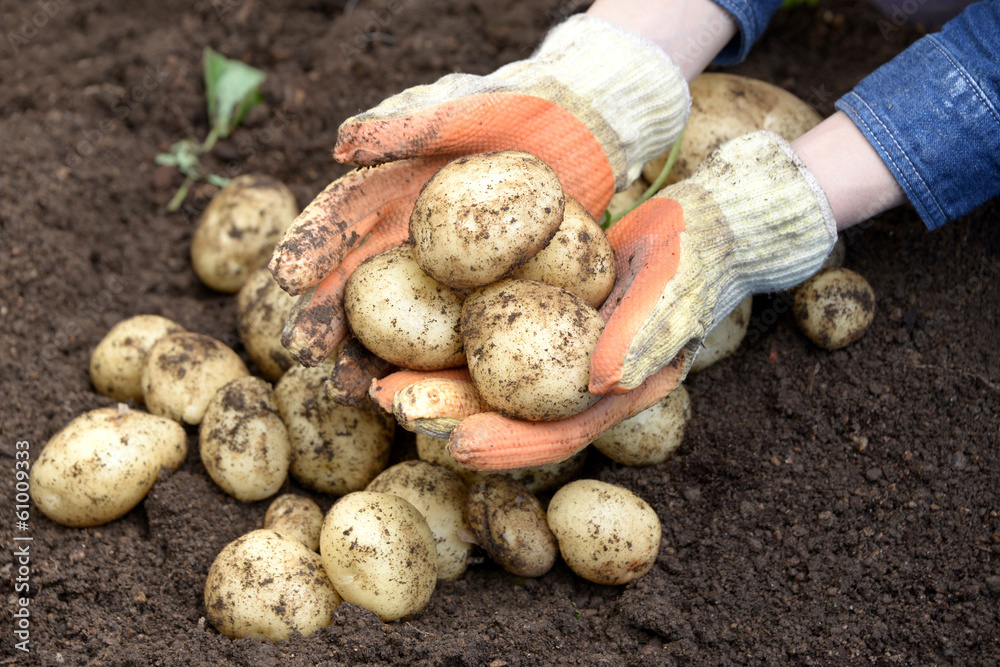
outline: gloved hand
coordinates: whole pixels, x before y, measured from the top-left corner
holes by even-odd
[[[269,267],[280,285],[291,294],[302,294],[281,340],[299,362],[310,366],[321,362],[347,333],[342,307],[343,286],[355,267],[368,257],[399,244],[408,236],[408,218],[421,187],[439,167],[461,155],[515,148],[535,154],[555,169],[566,192],[577,199],[596,217],[601,215],[614,191],[623,189],[637,177],[644,163],[674,143],[686,120],[690,103],[687,85],[674,63],[654,44],[593,16],[577,15],[554,28],[532,56],[483,77],[460,74],[448,75],[432,85],[414,87],[388,99],[373,109],[347,120],[340,128],[334,158],[362,167],[333,182],[302,212],[277,247]]]

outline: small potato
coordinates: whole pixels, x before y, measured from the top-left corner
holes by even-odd
[[[144,401],[150,412],[173,419],[179,422],[196,425],[200,423],[210,400],[220,388],[232,380],[249,375],[249,371],[236,353],[221,342],[206,335],[184,332],[165,336],[156,342],[150,350],[141,377]]]
[[[627,211],[629,211],[651,185],[644,178],[640,177],[627,189],[612,196],[607,208],[607,212],[611,218],[619,217]]]
[[[202,215],[192,238],[191,257],[194,271],[206,285],[218,291],[236,293],[252,272],[268,260],[277,242],[298,214],[299,209],[291,192],[284,184],[268,176],[249,174],[236,177],[213,198]]]
[[[861,338],[874,318],[875,304],[875,294],[869,283],[860,275],[848,269],[838,268],[822,271],[808,280],[796,291],[793,306],[793,313],[798,327],[815,344],[827,350],[839,349]]]
[[[614,461],[628,466],[647,466],[660,463],[670,458],[682,442],[686,422],[691,416],[691,406],[688,392],[683,385],[678,385],[672,392],[655,405],[605,431],[592,442],[593,446]]]
[[[324,516],[319,506],[309,498],[294,494],[284,494],[274,499],[269,506],[264,519],[264,528],[273,530],[287,535],[300,541],[312,551],[317,551],[319,547],[319,539]]]
[[[561,485],[573,478],[583,466],[586,459],[586,449],[582,449],[571,457],[558,463],[507,471],[501,473],[523,484],[533,493],[538,493]],[[420,459],[446,468],[461,478],[468,486],[482,480],[488,473],[473,471],[462,466],[448,453],[448,438],[439,438],[417,433],[416,438],[417,455]]]
[[[461,325],[470,374],[482,398],[499,412],[517,418],[534,421],[556,420],[576,414],[595,404],[601,397],[588,392],[590,358],[605,323],[595,309],[576,296],[560,288],[531,281],[507,279],[476,291],[468,297],[463,307]]]
[[[205,468],[216,484],[231,496],[244,501],[255,501],[267,498],[277,493],[287,478],[291,456],[291,447],[287,430],[282,420],[272,388],[266,381],[255,377],[243,377],[232,381],[222,387],[210,401],[200,426],[200,455]]]
[[[459,321],[464,295],[440,283],[425,273],[416,263],[412,246],[403,245],[368,259],[353,272],[346,285],[344,295],[344,307],[350,329],[361,343],[377,356],[396,365],[417,370],[435,370],[463,365],[465,360],[459,328]]]
[[[90,377],[95,388],[102,394],[119,401],[133,400],[138,403],[142,403],[141,371],[149,350],[157,340],[168,334],[184,332],[184,328],[171,320],[157,315],[138,315],[117,323],[95,347],[90,360]]]
[[[343,599],[375,612],[386,622],[412,616],[427,606],[437,581],[437,555],[434,537],[425,519],[411,503],[395,495],[362,491],[343,496],[327,513],[321,533],[321,554],[324,568],[335,588]]]
[[[281,343],[281,334],[297,299],[283,291],[265,266],[252,272],[237,296],[238,332],[248,354],[266,379],[275,382],[295,363],[287,349]]]
[[[549,571],[554,564],[558,554],[557,541],[547,525],[545,512],[539,500],[522,484],[504,475],[489,475],[469,488],[466,509],[468,522],[479,544],[494,561],[513,574],[526,577],[538,577]]]
[[[30,494],[36,506],[53,521],[71,527],[91,527],[111,521],[125,514],[141,502],[153,486],[162,468],[178,469],[187,454],[186,435],[183,428],[173,421],[128,408],[121,403],[118,408],[103,408],[88,412],[74,419],[50,439],[30,470]]]
[[[292,446],[291,475],[305,486],[324,493],[339,495],[363,489],[387,464],[394,435],[394,423],[391,417],[373,409],[370,404],[360,407],[339,405],[324,394],[323,385],[336,361],[329,359],[321,365],[314,367],[296,366],[289,370],[278,384],[275,391],[280,410],[288,430]]]
[[[456,580],[466,570],[468,559],[475,545],[460,538],[459,533],[468,529],[464,514],[467,486],[460,478],[445,468],[422,461],[411,460],[402,462],[383,471],[367,486],[366,491],[394,494],[411,503],[424,517],[435,538],[437,554],[437,571],[439,581]]]
[[[654,564],[658,553],[661,534],[660,521],[654,510],[643,500],[625,488],[594,480],[577,480],[561,488],[553,497],[548,508],[548,525],[556,537],[564,560],[576,574],[592,582],[604,585],[625,584],[646,574]]]
[[[212,563],[205,582],[204,599],[207,620],[224,635],[232,639],[247,638],[276,642],[286,639],[294,632],[306,636],[331,623],[334,611],[341,601],[325,572],[319,555],[291,536],[272,530],[260,529],[239,537],[224,548]]]
[[[565,199],[558,177],[546,163],[531,154],[520,151],[502,151],[459,158],[438,170],[424,186],[415,204],[410,220],[410,236],[414,243],[416,261],[429,275],[445,285],[456,288],[470,288],[490,284],[506,276],[541,250],[554,235],[562,222]]]
[[[753,296],[748,296],[740,302],[732,312],[715,326],[707,335],[691,367],[690,372],[699,372],[730,356],[738,349],[744,338],[748,329],[752,312]]]
[[[599,308],[610,292],[615,282],[615,261],[614,252],[602,228],[576,199],[567,196],[563,220],[556,234],[542,250],[510,275],[514,278],[535,281],[560,287],[580,297],[594,308]]]

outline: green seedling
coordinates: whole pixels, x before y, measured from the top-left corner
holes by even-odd
[[[683,136],[683,131],[673,145],[667,160],[656,179],[628,209],[616,216],[611,216],[609,212],[605,211],[601,221],[602,228],[606,230],[612,225],[657,193],[662,188],[668,177],[677,159],[679,152],[681,143]]]
[[[203,179],[219,187],[227,185],[230,179],[211,173],[205,175],[201,162],[201,156],[210,151],[218,139],[228,137],[240,124],[251,109],[262,101],[259,89],[266,77],[264,73],[240,61],[229,59],[206,46],[203,56],[205,85],[208,115],[211,130],[203,142],[193,137],[176,142],[167,153],[158,154],[155,159],[156,164],[176,167],[185,177],[184,182],[167,205],[167,211],[176,211],[184,201],[192,184]]]

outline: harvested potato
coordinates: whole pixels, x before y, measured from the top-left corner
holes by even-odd
[[[268,176],[249,174],[236,177],[211,200],[202,215],[192,238],[191,257],[194,271],[206,285],[218,291],[236,293],[252,272],[268,260],[277,242],[298,214],[299,210],[292,193],[284,184]]]
[[[654,510],[643,500],[625,488],[594,480],[577,480],[562,487],[553,497],[548,508],[548,525],[557,539],[562,557],[576,574],[592,582],[605,585],[625,584],[646,574],[656,561],[661,535],[660,521]]]
[[[394,424],[391,417],[375,410],[370,404],[359,407],[339,405],[324,394],[323,385],[335,363],[332,358],[315,367],[296,366],[290,369],[275,388],[278,405],[290,436],[292,448],[291,475],[305,486],[324,493],[339,495],[363,489],[387,464],[394,433]]]
[[[179,422],[195,425],[200,423],[210,400],[220,388],[232,380],[249,375],[249,371],[236,353],[220,341],[202,334],[186,332],[164,336],[153,345],[144,364],[141,378],[144,402],[151,413],[173,419]]]
[[[513,278],[536,281],[560,287],[580,297],[594,308],[600,307],[612,289],[615,279],[615,263],[614,252],[602,228],[576,199],[567,196],[563,220],[556,234],[542,250],[511,274]]]
[[[321,554],[324,568],[335,588],[343,599],[375,612],[386,622],[412,616],[425,607],[435,588],[437,580],[437,555],[434,537],[425,519],[410,502],[391,494],[362,491],[346,495],[334,504],[325,518],[321,534]]]
[[[507,279],[476,291],[467,298],[462,311],[461,329],[470,373],[482,398],[499,412],[517,418],[535,421],[557,420],[579,413],[597,402],[601,397],[588,392],[590,358],[605,323],[595,309],[578,297],[560,288],[531,281]]]
[[[549,571],[554,564],[558,554],[558,547],[554,536],[547,525],[545,512],[539,500],[522,484],[504,475],[489,475],[469,488],[466,507],[468,522],[479,544],[494,561],[513,574],[526,577],[538,577]]]
[[[857,273],[845,268],[836,268],[819,272],[800,286],[794,295],[793,312],[797,324],[802,332],[817,345],[828,350],[839,349],[861,338],[873,320],[875,307],[875,294],[869,283]]]
[[[805,102],[781,88],[762,81],[732,74],[716,73],[703,73],[690,83],[691,111],[683,136],[677,159],[664,185],[669,185],[690,177],[705,158],[726,141],[756,130],[770,130],[791,141],[821,122],[821,116]],[[654,183],[669,155],[669,151],[646,164],[643,169],[644,179]]]
[[[505,277],[541,250],[555,234],[562,222],[565,199],[558,177],[546,163],[531,154],[520,151],[503,151],[459,158],[439,170],[424,186],[415,204],[409,223],[410,236],[414,243],[416,261],[426,273],[445,285],[456,288],[470,288],[489,284]]]
[[[287,479],[291,455],[289,436],[280,414],[275,396],[270,384],[257,377],[242,377],[222,386],[210,402],[201,423],[199,436],[201,460],[212,479],[228,494],[242,501],[258,501],[274,495]]]
[[[29,479],[31,497],[37,507],[50,519],[66,526],[87,527],[103,524],[124,515],[143,500],[154,484],[162,468],[178,469],[188,452],[184,428],[173,421],[137,410],[130,410],[121,403],[118,408],[103,408],[88,412],[74,419],[50,439],[31,468]]]
[[[686,421],[691,417],[691,406],[688,392],[683,385],[678,385],[674,390],[655,405],[610,428],[593,441],[593,446],[614,461],[628,466],[647,466],[657,464],[671,457],[682,442]]]
[[[284,494],[274,499],[269,506],[264,518],[264,528],[273,530],[299,540],[312,551],[317,551],[319,547],[319,539],[324,516],[319,506],[309,498],[294,494]]]
[[[184,327],[166,318],[155,315],[138,315],[117,323],[95,347],[90,360],[90,377],[95,388],[101,393],[118,401],[131,400],[142,403],[141,371],[149,350],[156,341],[166,335],[185,331]]]
[[[464,514],[467,486],[460,478],[445,468],[422,461],[411,460],[402,462],[383,471],[367,486],[367,491],[393,494],[405,499],[418,509],[427,522],[436,541],[438,580],[456,580],[466,570],[468,559],[475,545],[462,539],[459,534],[468,528]]]
[[[506,475],[523,484],[533,493],[538,493],[558,486],[570,480],[580,471],[586,459],[586,448],[562,462],[540,466],[506,471],[498,474]],[[488,474],[467,469],[457,462],[448,451],[448,439],[416,433],[416,452],[420,459],[446,468],[457,475],[468,485],[476,483]]]
[[[233,639],[248,638],[276,642],[286,639],[294,632],[306,636],[331,623],[334,611],[342,601],[324,571],[320,556],[293,537],[268,529],[260,529],[239,537],[224,548],[212,563],[205,582],[204,599],[207,620],[224,635]]]
[[[415,262],[413,246],[403,245],[366,260],[353,273],[347,282],[344,294],[344,308],[351,331],[365,347],[379,357],[396,365],[417,370],[436,370],[462,365],[465,360],[459,328],[459,321],[464,295],[440,283],[425,273]]]
[[[275,382],[295,363],[287,349],[281,343],[281,333],[297,299],[283,291],[265,266],[252,272],[240,290],[237,298],[238,332],[248,354],[266,379]]]
[[[634,182],[627,189],[612,196],[606,210],[608,214],[611,218],[616,218],[621,216],[633,208],[635,204],[641,197],[651,184],[641,177]]]
[[[752,310],[753,296],[748,296],[739,303],[734,310],[714,327],[707,335],[691,367],[690,372],[699,372],[732,355],[739,347],[745,336],[749,326]]]

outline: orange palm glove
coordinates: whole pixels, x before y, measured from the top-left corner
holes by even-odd
[[[402,242],[408,235],[408,218],[421,187],[439,167],[461,155],[514,148],[535,154],[554,168],[566,192],[580,201],[595,217],[601,215],[614,191],[623,189],[638,176],[643,163],[674,143],[687,118],[689,103],[687,85],[676,66],[654,44],[600,19],[579,14],[553,29],[534,55],[483,77],[461,74],[448,75],[430,86],[418,86],[389,98],[375,108],[348,120],[340,128],[334,158],[361,167],[332,183],[300,214],[276,249],[269,268],[287,292],[301,295],[281,340],[297,360],[306,365],[318,365],[347,333],[342,307],[343,285],[360,262]]]

